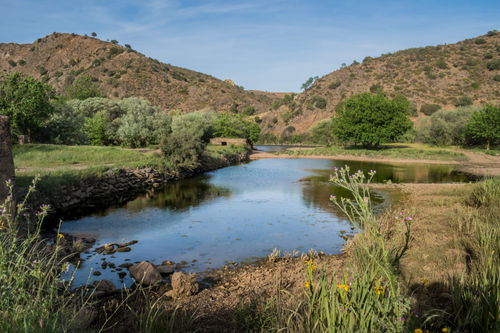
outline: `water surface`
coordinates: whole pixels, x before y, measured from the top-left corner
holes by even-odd
[[[141,196],[121,207],[116,207],[73,221],[63,222],[61,230],[66,233],[96,237],[96,248],[110,242],[124,242],[138,240],[130,252],[107,255],[94,254],[82,255],[85,260],[76,277],[76,284],[86,283],[92,269],[102,272],[98,279],[104,278],[127,283],[131,281],[128,276],[122,281],[118,281],[117,272],[110,268],[100,269],[103,258],[118,265],[127,261],[131,262],[147,260],[159,265],[163,260],[188,263],[185,270],[198,272],[223,266],[226,262],[239,262],[267,256],[274,248],[290,252],[294,251],[305,252],[312,248],[327,253],[340,253],[344,241],[339,236],[342,231],[351,231],[351,226],[329,202],[329,194],[347,195],[328,182],[328,177],[333,168],[349,163],[353,171],[377,169],[376,181],[390,179],[394,182],[419,182],[464,181],[463,175],[454,173],[454,166],[393,164],[368,162],[353,162],[313,159],[265,159],[221,169],[169,185],[160,191]],[[378,207],[387,202],[384,193],[375,193],[373,199]]]

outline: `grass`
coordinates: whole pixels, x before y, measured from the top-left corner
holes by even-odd
[[[354,147],[343,148],[335,146],[327,147],[321,147],[308,150],[295,150],[276,152],[276,154],[286,154],[298,156],[309,156],[313,155],[326,156],[344,155],[353,156],[358,156],[374,158],[385,158],[408,159],[436,160],[453,161],[465,161],[468,159],[463,153],[459,152],[435,148],[422,145],[413,145],[409,146],[405,145],[388,145],[378,149],[366,149]]]
[[[13,149],[14,162],[16,169],[16,182],[18,187],[27,187],[35,176],[40,175],[41,179],[38,185],[39,188],[50,192],[55,190],[61,186],[75,184],[90,177],[100,178],[110,170],[117,168],[140,168],[149,167],[168,172],[177,172],[177,166],[169,160],[162,157],[161,153],[154,149],[127,149],[119,147],[99,146],[70,146],[60,145],[30,144],[28,145],[15,145]],[[214,158],[223,158],[224,156],[246,152],[246,148],[240,145],[219,146],[207,145],[205,153]]]

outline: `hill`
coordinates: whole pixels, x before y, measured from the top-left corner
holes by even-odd
[[[475,105],[500,102],[500,33],[492,31],[486,35],[452,44],[414,48],[380,56],[376,58],[367,57],[360,63],[355,62],[349,66],[345,66],[316,80],[309,89],[291,99],[281,102],[282,106],[275,104],[276,109],[259,115],[263,120],[263,130],[279,135],[286,133],[299,133],[307,131],[315,122],[331,117],[339,103],[353,94],[370,91],[374,92],[382,90],[387,96],[403,95],[416,105],[419,111],[421,105],[427,103],[437,104],[446,109],[454,108],[462,96],[470,97]]]
[[[133,96],[145,98],[155,105],[160,106],[165,110],[179,110],[183,112],[205,109],[212,109],[216,111],[241,111],[248,106],[253,106],[257,113],[267,111],[274,99],[273,95],[250,91],[246,91],[229,80],[223,81],[211,76],[161,62],[138,53],[128,45],[120,46],[117,41],[105,42],[93,37],[62,33],[53,33],[30,44],[0,43],[0,78],[6,74],[16,71],[29,75],[48,83],[60,94],[79,76],[84,75],[93,77],[98,82],[104,95],[111,98],[120,98]]]

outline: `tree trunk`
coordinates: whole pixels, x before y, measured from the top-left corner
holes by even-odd
[[[490,139],[488,139],[487,142],[487,149],[489,152],[490,148]]]

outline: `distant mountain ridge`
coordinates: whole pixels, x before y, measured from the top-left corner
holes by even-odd
[[[317,121],[330,118],[334,114],[336,106],[343,100],[356,93],[382,90],[389,98],[401,94],[417,105],[419,111],[421,105],[427,103],[438,104],[446,109],[453,108],[461,96],[469,96],[475,105],[490,103],[498,104],[500,100],[500,33],[492,31],[485,35],[452,44],[414,48],[383,55],[376,58],[367,57],[360,63],[354,63],[339,69],[316,80],[312,86],[289,102],[274,110],[261,115],[264,130],[279,135],[283,133],[299,133],[307,131]]]
[[[55,88],[58,93],[63,93],[66,87],[72,83],[75,78],[85,75],[95,78],[104,94],[111,98],[120,98],[133,96],[146,98],[153,104],[161,107],[165,110],[177,110],[185,112],[207,109],[218,111],[241,111],[247,106],[253,106],[257,112],[265,112],[274,99],[273,94],[262,94],[258,92],[246,91],[229,80],[224,81],[205,74],[163,63],[145,56],[133,50],[129,45],[119,46],[116,41],[106,42],[93,37],[62,33],[54,33],[29,44],[0,43],[0,78],[6,74],[18,71],[46,82]]]

